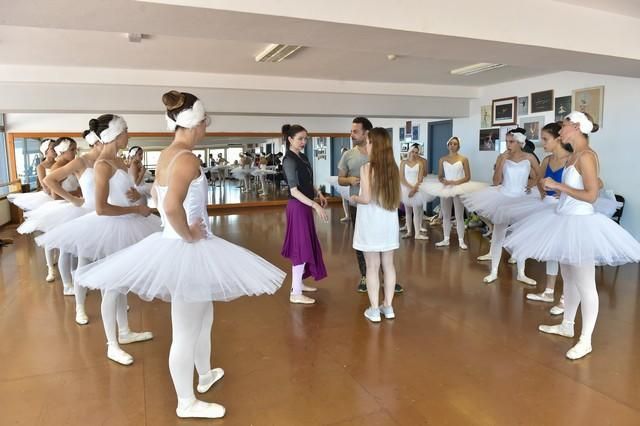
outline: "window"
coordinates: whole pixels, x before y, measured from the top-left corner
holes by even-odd
[[[29,185],[31,189],[35,189],[38,185],[37,176],[37,167],[42,159],[41,154],[39,149],[41,141],[40,139],[30,138],[18,138],[14,141],[17,177],[21,180],[23,185]]]
[[[155,169],[157,165],[157,164],[161,151],[144,151],[144,164],[147,169]]]
[[[6,140],[4,126],[4,121],[3,114],[0,114],[0,184],[5,183],[9,183],[9,176],[8,159],[6,145]],[[0,196],[6,195],[9,191],[9,186],[0,187]]]

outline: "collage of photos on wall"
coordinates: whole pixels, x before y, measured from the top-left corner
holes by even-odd
[[[420,132],[419,125],[415,125],[410,121],[406,121],[405,126],[399,129],[400,151],[400,160],[406,160],[408,156],[408,153],[412,145],[416,143],[420,145],[420,154],[423,155],[424,153],[424,144],[420,138]]]
[[[597,123],[602,123],[604,99],[604,86],[598,86],[573,90],[571,95],[562,96],[554,98],[554,90],[546,90],[532,93],[528,96],[520,97],[516,96],[494,99],[491,105],[484,105],[480,107],[480,127],[478,143],[478,151],[497,151],[501,153],[506,150],[506,133],[517,126],[526,129],[526,138],[538,146],[540,143],[541,130],[551,118],[546,116],[547,113],[554,112],[553,120],[560,121],[573,110],[589,113]]]

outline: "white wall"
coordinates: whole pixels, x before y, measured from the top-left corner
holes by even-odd
[[[497,156],[496,152],[481,152],[478,148],[478,140],[480,125],[480,105],[490,105],[492,99],[515,96],[529,96],[531,92],[553,89],[555,97],[571,95],[574,89],[604,85],[604,100],[603,121],[601,130],[590,137],[591,145],[599,155],[601,167],[601,177],[605,183],[605,187],[627,198],[622,221],[623,226],[640,240],[640,192],[637,165],[640,153],[636,127],[640,116],[640,79],[581,73],[565,72],[485,87],[479,99],[471,101],[469,118],[453,119],[453,133],[461,138],[462,144],[461,153],[469,158],[473,179],[487,181],[491,179],[493,166]],[[554,119],[553,112],[532,115],[544,115],[547,123]]]

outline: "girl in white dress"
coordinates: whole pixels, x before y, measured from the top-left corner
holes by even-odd
[[[426,202],[431,201],[434,197],[428,195],[420,189],[425,173],[424,167],[419,155],[419,147],[412,147],[408,154],[408,158],[400,162],[401,200],[405,207],[407,233],[401,238],[409,238],[414,236],[415,240],[429,240],[428,236],[421,234],[421,230],[423,217],[423,207]]]
[[[360,194],[351,196],[351,201],[358,204],[353,242],[353,248],[364,253],[366,264],[366,278],[370,307],[364,311],[364,316],[372,322],[381,322],[381,314],[388,319],[396,318],[392,305],[396,281],[396,272],[393,258],[394,252],[399,246],[399,225],[397,211],[401,199],[400,178],[399,170],[394,158],[391,142],[388,132],[383,128],[374,128],[368,132],[366,146],[369,162],[363,165],[360,172]],[[381,265],[384,276],[384,302],[380,306],[379,301],[380,282],[379,276]]]
[[[562,323],[557,325],[539,325],[539,331],[571,338],[574,334],[574,320],[580,306],[582,319],[582,330],[579,342],[566,353],[566,357],[573,360],[584,357],[592,351],[591,338],[597,319],[599,303],[595,280],[595,265],[618,265],[640,261],[640,244],[623,228],[604,215],[595,211],[593,203],[597,200],[600,187],[597,154],[589,147],[588,134],[598,131],[598,126],[586,113],[573,112],[565,118],[560,134],[563,142],[571,144],[574,152],[567,161],[561,183],[547,177],[544,181],[545,189],[560,192],[560,199],[555,209],[546,209],[512,225],[511,233],[505,242],[505,247],[518,259],[533,258],[540,261],[559,261],[564,284],[565,309]],[[543,235],[540,229],[547,231]]]
[[[135,146],[130,148],[128,154],[129,161],[128,172],[131,176],[134,182],[136,190],[145,198],[140,202],[146,202],[152,198],[151,191],[152,183],[145,183],[145,178],[147,171],[143,164],[144,150],[139,146]]]
[[[491,273],[482,280],[486,283],[492,283],[497,279],[503,244],[509,224],[518,220],[512,215],[510,207],[520,204],[523,198],[529,196],[529,188],[537,182],[537,175],[538,163],[533,155],[521,150],[527,140],[523,133],[511,131],[507,136],[507,151],[499,157],[494,171],[493,182],[494,186],[469,194],[462,195],[462,199],[466,207],[471,211],[475,211],[489,219],[494,225],[490,248],[491,260]],[[517,261],[517,280],[532,286],[536,285],[535,281],[525,275],[525,258]],[[536,193],[535,197],[539,198]]]
[[[44,182],[44,179],[49,172],[51,167],[55,164],[56,154],[54,149],[57,144],[56,140],[47,138],[43,140],[40,145],[40,149],[43,159],[36,168],[38,182],[41,189],[35,192],[9,194],[7,197],[8,201],[12,203],[25,212],[33,210],[47,202],[53,201],[50,191]]]
[[[211,334],[213,319],[213,301],[227,301],[245,295],[273,294],[281,285],[286,274],[254,253],[214,236],[210,230],[207,209],[207,180],[198,160],[191,152],[204,136],[208,118],[201,102],[193,94],[170,91],[162,97],[167,109],[166,119],[176,136],[171,145],[161,153],[157,167],[156,189],[158,200],[158,208],[163,219],[164,229],[129,247],[102,260],[78,270],[76,278],[81,284],[111,292],[135,293],[145,300],[157,298],[171,302],[172,342],[169,357],[169,368],[178,398],[176,413],[180,417],[218,418],[224,416],[226,410],[220,405],[197,400],[193,390],[193,374],[194,364],[199,376],[197,388],[198,393],[206,393],[224,374],[222,368],[211,369]]]
[[[484,188],[488,185],[483,183],[470,181],[471,175],[469,163],[467,158],[459,154],[460,146],[460,139],[455,136],[448,140],[447,145],[450,154],[439,159],[438,182],[428,180],[423,183],[422,188],[429,194],[440,197],[440,202],[443,219],[443,240],[435,244],[439,247],[445,247],[450,245],[450,234],[452,226],[451,217],[452,205],[455,211],[456,227],[460,248],[464,250],[468,248],[464,241],[465,226],[464,221],[464,206],[460,197],[461,194],[467,194]]]

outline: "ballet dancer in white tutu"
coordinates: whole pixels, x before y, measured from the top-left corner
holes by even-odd
[[[464,218],[464,206],[460,195],[474,192],[487,187],[486,183],[470,181],[471,175],[469,162],[467,158],[459,154],[460,146],[460,139],[454,135],[447,142],[449,154],[439,159],[438,181],[427,179],[422,185],[422,189],[430,195],[440,197],[440,203],[443,220],[443,240],[435,244],[439,247],[449,246],[452,224],[451,217],[452,207],[454,208],[459,247],[464,250],[468,248],[464,240],[465,227]]]
[[[56,140],[48,138],[42,141],[40,145],[40,149],[43,159],[36,168],[37,177],[40,189],[40,191],[24,193],[13,193],[8,195],[7,199],[12,203],[25,212],[33,210],[47,202],[52,201],[51,193],[44,181],[44,179],[50,171],[50,168],[55,164],[56,154],[54,149],[57,144]]]
[[[145,183],[145,178],[147,171],[143,164],[144,152],[143,148],[139,146],[134,146],[129,149],[128,155],[129,161],[128,172],[131,176],[134,182],[136,190],[144,197],[144,202],[148,201],[152,198],[151,193],[152,183]]]
[[[55,200],[54,199],[41,205],[35,209],[25,212],[25,220],[16,230],[22,234],[30,234],[34,232],[48,232],[56,226],[63,223],[68,219],[65,215],[61,216],[57,214],[60,209],[66,207],[67,202],[59,199]],[[76,154],[77,146],[76,142],[72,139],[67,137],[56,139],[55,149],[56,157],[55,163],[48,170],[44,182],[53,198],[59,198],[51,189],[52,179],[47,178],[56,171],[63,167],[75,158]],[[55,249],[48,247],[44,247],[45,256],[48,270],[46,282],[54,282],[56,277],[54,255]],[[61,177],[62,181],[58,183],[69,192],[73,192],[78,190],[79,186],[76,176]]]
[[[285,277],[285,273],[253,253],[213,235],[210,230],[207,209],[207,180],[198,160],[191,152],[202,139],[209,121],[201,101],[191,94],[172,91],[163,96],[167,121],[176,135],[170,146],[161,153],[158,161],[156,178],[157,204],[164,223],[164,232],[157,232],[138,243],[95,263],[79,269],[75,277],[81,284],[111,292],[135,293],[145,300],[160,299],[171,303],[172,329],[172,343],[169,356],[169,368],[178,398],[176,413],[180,417],[219,418],[225,415],[224,406],[197,400],[193,390],[193,374],[194,364],[198,374],[197,392],[203,393],[224,375],[222,368],[211,369],[211,334],[213,319],[213,301],[227,301],[246,295],[272,294],[280,287]]]
[[[595,211],[593,203],[597,200],[600,187],[597,155],[589,146],[588,134],[598,131],[598,126],[587,113],[573,112],[564,120],[560,134],[563,142],[571,145],[574,153],[568,158],[561,183],[550,177],[544,179],[544,189],[561,193],[556,209],[545,209],[510,226],[511,233],[505,241],[505,246],[517,260],[531,258],[541,261],[559,261],[564,284],[564,315],[562,323],[557,325],[540,325],[539,330],[545,333],[554,334],[570,338],[574,337],[574,322],[579,305],[582,313],[582,331],[578,343],[566,353],[566,357],[573,360],[584,357],[592,351],[591,339],[596,323],[599,303],[595,280],[595,265],[618,265],[640,261],[640,244],[627,231],[604,215]]]
[[[415,240],[428,240],[429,237],[421,234],[421,230],[423,217],[423,207],[425,203],[436,198],[421,190],[421,185],[423,181],[426,171],[419,155],[419,148],[414,146],[410,149],[407,160],[401,160],[400,167],[401,195],[401,200],[404,205],[406,214],[406,225],[407,231],[403,236],[404,239],[414,237]]]
[[[66,201],[60,202],[48,209],[43,211],[39,209],[33,212],[32,218],[36,219],[40,222],[39,227],[46,232],[84,215],[94,211],[94,183],[93,164],[101,152],[102,144],[97,141],[97,135],[85,130],[83,136],[91,148],[89,152],[80,157],[74,159],[63,166],[52,171],[44,180],[52,192]],[[72,278],[72,272],[78,259],[69,252],[60,251],[58,261],[58,270],[62,279],[64,296],[74,296],[74,288]],[[81,198],[65,184],[70,179],[78,182],[82,193]],[[42,236],[36,238],[36,243],[40,243]],[[53,248],[45,246],[45,250],[53,250]]]
[[[141,195],[135,190],[133,180],[129,174],[123,160],[117,156],[119,150],[126,148],[128,140],[127,125],[123,118],[109,113],[89,121],[90,130],[96,134],[103,145],[102,151],[93,166],[95,177],[95,211],[59,226],[43,235],[38,244],[58,248],[62,252],[72,253],[78,257],[78,268],[129,246],[160,230],[160,221],[158,217],[150,215],[151,211],[146,204],[133,204],[132,200],[137,200]],[[107,340],[107,358],[126,366],[133,362],[132,356],[122,350],[119,345],[152,339],[152,334],[148,332],[137,333],[130,330],[128,324],[126,296],[115,292],[104,292],[101,307],[103,323]],[[84,304],[86,293],[77,290],[76,309],[76,323],[83,325],[89,323]]]
[[[490,250],[491,258],[491,273],[482,280],[487,284],[493,282],[497,279],[504,239],[506,235],[508,225],[520,218],[514,216],[512,207],[522,203],[525,196],[536,202],[542,204],[537,194],[531,195],[529,189],[537,183],[538,162],[534,156],[523,151],[526,140],[524,129],[513,129],[507,135],[507,151],[499,157],[494,171],[493,182],[494,186],[468,194],[463,194],[461,197],[466,207],[471,211],[475,211],[487,218],[494,224]],[[536,285],[535,281],[525,275],[525,259],[519,259],[517,263],[517,280],[528,285]]]

